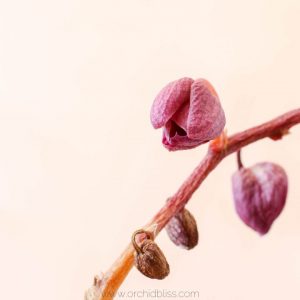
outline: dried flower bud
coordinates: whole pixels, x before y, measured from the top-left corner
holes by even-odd
[[[169,237],[174,244],[188,250],[194,248],[198,243],[198,231],[196,221],[192,214],[188,210],[184,208],[184,209],[171,219],[166,226],[166,230]]]
[[[185,77],[170,83],[162,89],[155,99],[151,109],[151,121],[154,128],[159,128],[163,127],[163,136],[162,143],[170,151],[190,149],[195,147],[215,138],[220,135],[225,125],[225,116],[216,92],[210,83],[204,79],[199,79],[195,80]]]
[[[232,177],[233,193],[236,210],[238,214],[244,223],[262,235],[267,233],[275,219],[279,216],[285,204],[288,187],[288,181],[287,176],[283,168],[276,164],[267,162],[263,162],[255,165],[250,168],[241,167]]]
[[[134,232],[132,239],[132,243],[136,250],[135,257],[135,265],[140,272],[146,276],[153,279],[163,279],[170,273],[169,265],[163,253],[156,243],[152,240],[153,238],[149,233],[142,230]],[[138,246],[135,240],[136,234],[143,233],[147,234],[147,238],[141,244],[141,246]]]

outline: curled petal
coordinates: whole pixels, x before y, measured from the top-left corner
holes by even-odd
[[[206,140],[210,140],[220,135],[226,123],[225,116],[224,112],[221,105],[217,94],[214,89],[208,81],[203,79],[198,79],[193,82],[191,89],[190,108],[187,124],[187,134],[191,139]]]
[[[185,102],[189,101],[190,93],[191,86],[193,82],[193,79],[185,77],[178,80],[172,82],[163,88],[155,99],[151,109],[151,113],[150,116],[152,124],[154,128],[160,128],[166,124],[167,122],[174,114]]]

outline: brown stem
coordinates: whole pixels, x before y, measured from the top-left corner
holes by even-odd
[[[222,159],[248,145],[261,139],[269,137],[275,140],[282,138],[292,126],[300,123],[300,109],[296,109],[280,116],[270,121],[263,124],[238,133],[226,138],[225,134],[211,142],[207,153],[204,158],[191,174],[183,183],[178,190],[165,204],[143,229],[153,233],[154,237],[161,231],[171,218],[177,214],[186,204],[196,190],[212,170],[220,163]],[[118,259],[113,264],[109,270],[104,275],[101,282],[100,290],[97,297],[92,300],[112,300],[118,289],[126,277],[133,265],[134,248],[131,242]]]

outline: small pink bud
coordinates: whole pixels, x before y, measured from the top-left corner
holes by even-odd
[[[220,135],[225,125],[225,116],[217,94],[211,84],[206,79],[199,79],[195,80],[185,77],[170,83],[162,89],[155,99],[151,109],[151,121],[154,128],[159,128],[163,127],[163,137],[162,141],[164,146],[171,151],[189,149],[193,148],[215,138]]]
[[[244,168],[243,166],[233,175],[232,179],[233,193],[236,211],[244,223],[262,235],[267,233],[275,219],[279,216],[285,204],[288,187],[288,181],[286,173],[283,168],[276,164],[267,162],[263,162],[255,165],[250,168]]]

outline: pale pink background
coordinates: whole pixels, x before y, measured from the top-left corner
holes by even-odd
[[[128,1],[70,0],[35,1],[0,1],[0,7],[0,287],[0,300],[82,300],[84,291],[91,283],[94,274],[106,270],[128,242],[133,231],[148,221],[200,161],[206,150],[206,146],[186,152],[169,153],[160,145],[161,131],[152,129],[149,120],[149,112],[153,97],[169,81],[183,76],[204,77],[212,82],[219,94],[226,113],[229,134],[247,128],[299,106],[300,100],[299,77],[300,71],[300,2],[296,0],[209,1],[145,0]],[[267,236],[262,238],[241,223],[234,211],[231,193],[231,174],[236,170],[235,157],[226,159],[195,194],[189,206],[198,221],[200,236],[199,247],[189,252],[174,247],[163,232],[157,240],[171,264],[171,275],[163,281],[151,281],[133,270],[122,287],[124,291],[147,289],[198,290],[200,300],[300,300],[300,188],[299,127],[280,143],[265,140],[245,149],[243,155],[246,166],[266,159],[283,165],[289,174],[290,186],[286,208]]]

